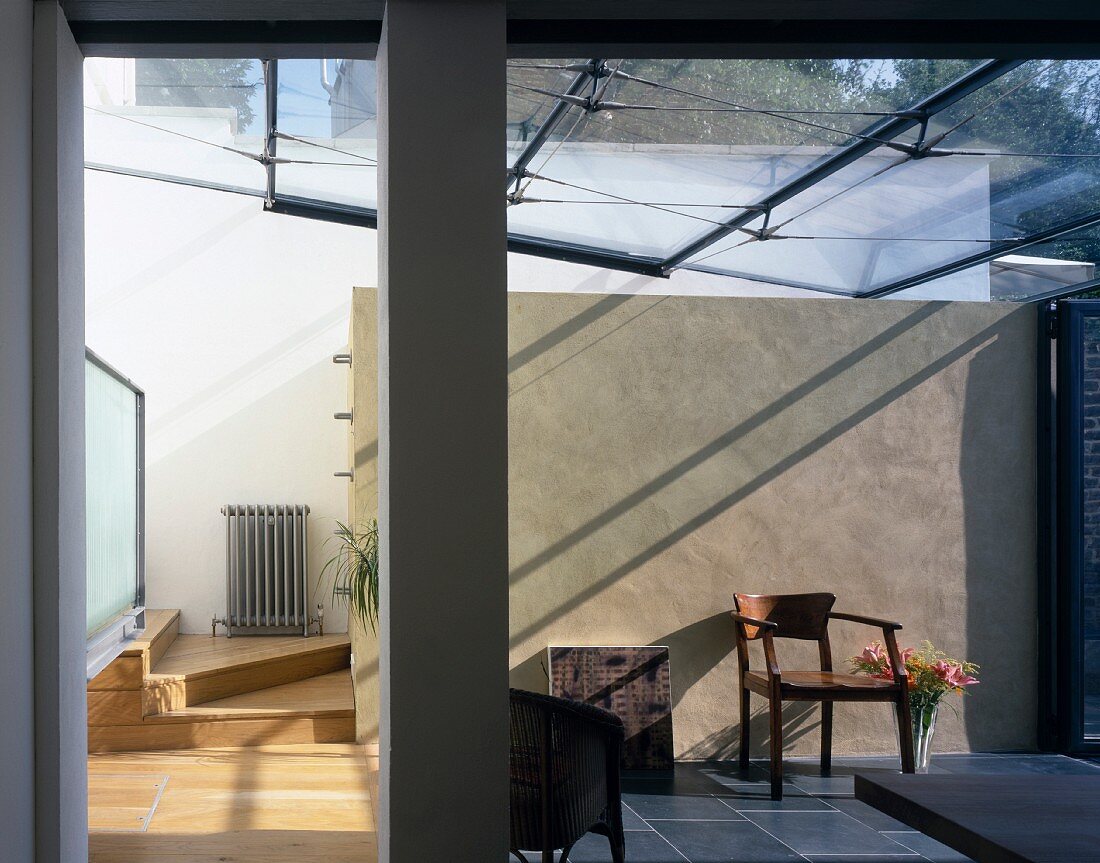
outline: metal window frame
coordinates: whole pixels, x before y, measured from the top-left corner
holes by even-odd
[[[146,523],[145,518],[146,491],[145,476],[145,392],[129,378],[89,348],[85,346],[85,359],[132,392],[136,402],[136,494],[137,522],[135,539],[137,568],[134,601],[130,607],[87,637],[86,648],[87,680],[90,680],[126,649],[126,647],[143,633],[145,628],[146,557],[145,552]]]

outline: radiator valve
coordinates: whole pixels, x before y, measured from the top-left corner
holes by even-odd
[[[317,602],[317,612],[316,616],[309,619],[309,623],[312,624],[316,623],[318,627],[318,635],[323,636],[324,632],[324,608],[321,602]]]

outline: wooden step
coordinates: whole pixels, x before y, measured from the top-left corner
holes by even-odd
[[[176,609],[159,610],[147,609],[145,613],[145,628],[141,636],[136,639],[113,661],[88,683],[89,692],[101,691],[138,690],[142,689],[145,677],[179,637],[179,625],[180,611]]]
[[[228,720],[270,718],[283,718],[287,716],[310,717],[354,717],[354,694],[350,671],[346,669],[317,677],[211,701],[195,707],[188,707],[149,717],[149,722],[166,723],[219,719]]]
[[[90,726],[140,722],[145,712],[145,682],[150,669],[170,648],[179,635],[179,610],[146,610],[146,630],[87,685],[88,722]]]
[[[155,715],[146,716],[139,723],[89,727],[89,752],[101,752],[167,750],[211,747],[352,742],[355,736],[354,696],[350,670],[344,669],[326,675],[241,694]]]
[[[325,675],[350,667],[351,646],[347,635],[329,635],[306,638],[286,637],[261,637],[213,638],[203,635],[180,635],[145,677],[142,715],[149,716],[177,711],[213,701]]]

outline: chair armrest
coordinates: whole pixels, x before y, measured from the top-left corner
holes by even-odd
[[[764,652],[768,675],[773,685],[778,685],[781,679],[781,673],[774,650],[773,631],[778,630],[778,625],[774,622],[756,619],[732,610],[730,614],[732,619],[744,627],[751,626],[758,629],[763,639]]]
[[[733,620],[744,625],[755,627],[765,631],[773,630],[777,629],[777,624],[773,622],[753,618],[731,610],[730,616]]]
[[[837,612],[830,612],[828,616],[832,619],[844,620],[891,631],[897,631],[903,629],[902,623],[861,615]]]
[[[893,671],[895,683],[904,691],[908,689],[908,675],[907,670],[896,643],[895,630],[883,627],[883,631],[885,644]]]

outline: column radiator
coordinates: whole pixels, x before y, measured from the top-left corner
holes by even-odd
[[[226,516],[226,617],[212,623],[225,625],[227,636],[242,635],[310,634],[310,625],[313,621],[308,612],[308,505],[226,505],[220,510]]]

